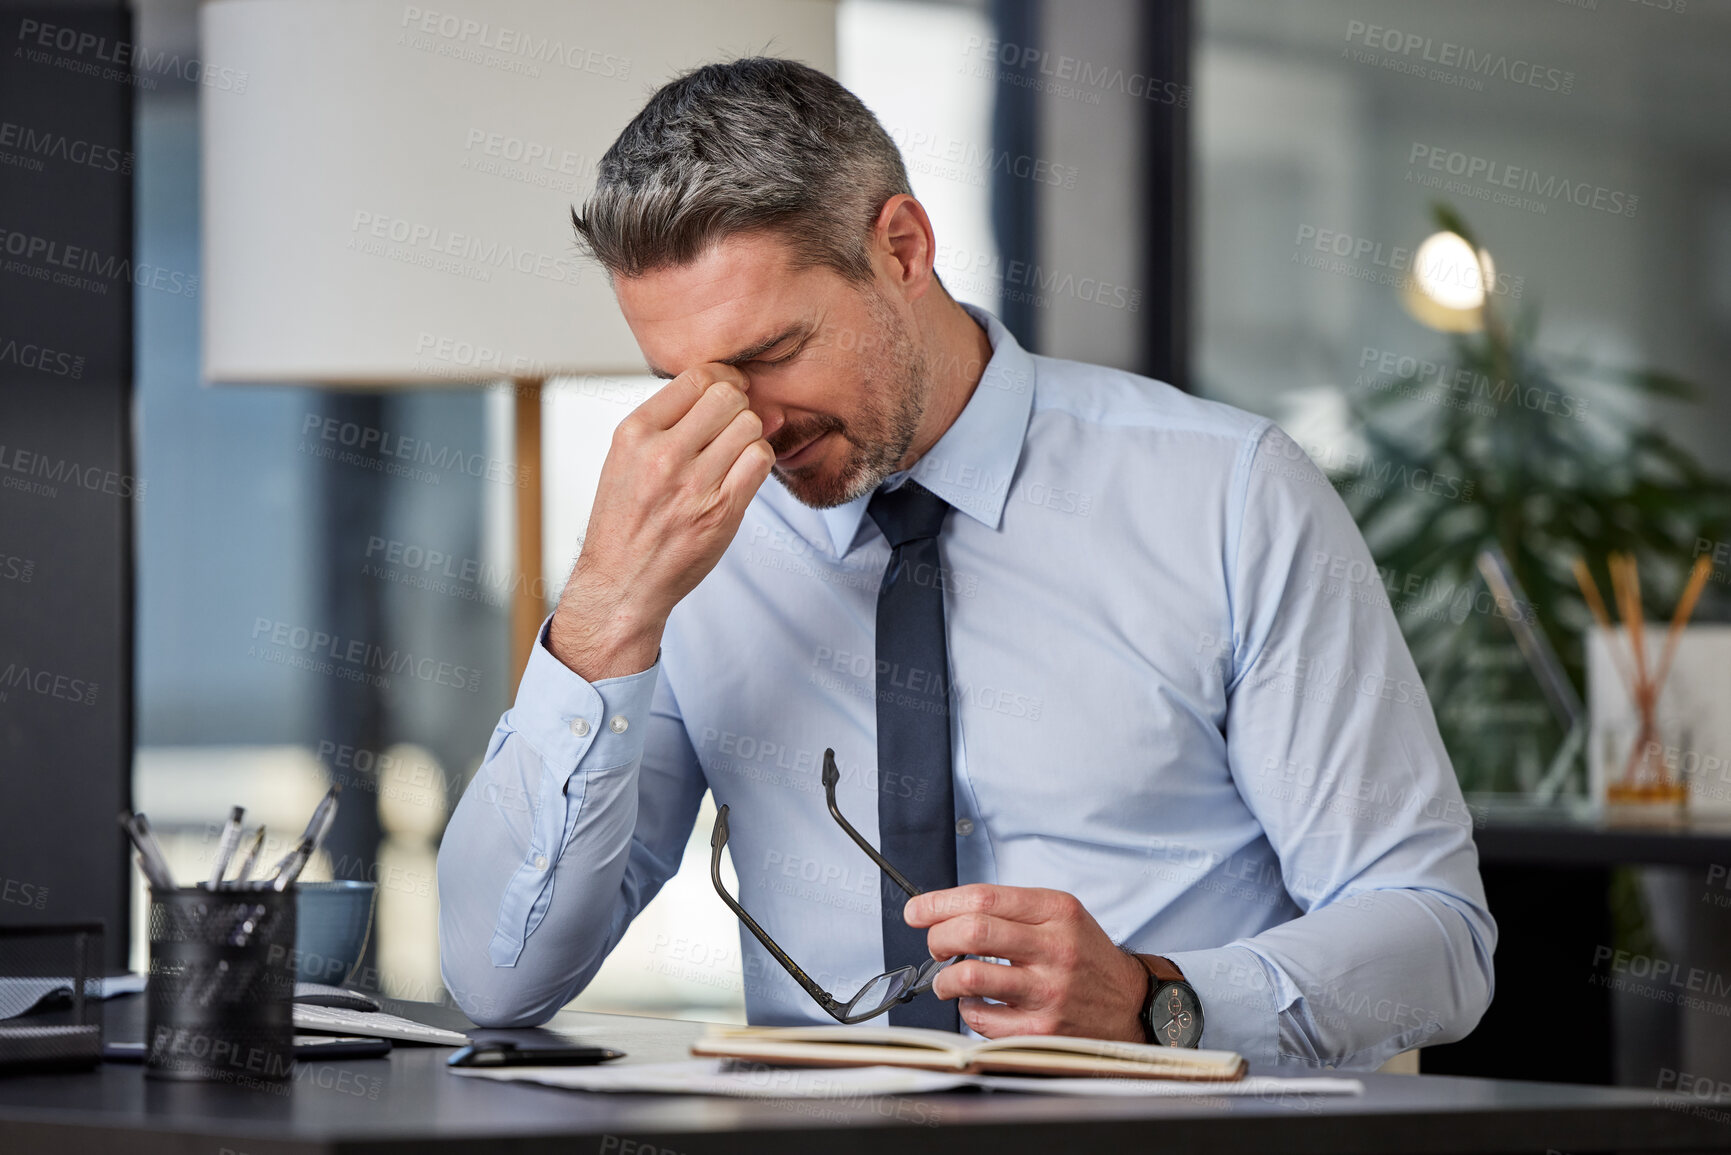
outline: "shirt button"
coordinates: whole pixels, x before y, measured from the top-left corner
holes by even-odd
[[[611,731],[617,734],[625,732],[628,727],[628,721],[621,715],[616,715],[609,721],[609,727]]]
[[[974,829],[974,824],[971,819],[965,817],[957,820],[955,826],[956,834],[964,837],[970,835]]]
[[[548,866],[548,858],[544,855],[538,855],[534,861],[535,868],[540,871],[545,871]]]
[[[580,738],[587,736],[591,727],[585,718],[575,718],[570,723],[570,731],[576,736]]]

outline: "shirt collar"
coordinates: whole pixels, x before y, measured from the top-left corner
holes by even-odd
[[[999,527],[1012,476],[1021,454],[1032,404],[1035,363],[996,316],[966,303],[962,307],[985,329],[993,353],[965,408],[935,445],[908,470],[889,475],[879,488],[893,489],[909,476],[956,508],[993,530]],[[837,557],[844,556],[851,548],[873,493],[867,493],[851,502],[821,511]]]

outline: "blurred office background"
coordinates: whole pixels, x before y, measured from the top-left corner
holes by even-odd
[[[271,827],[289,834],[331,780],[345,784],[343,837],[308,872],[380,882],[371,977],[400,997],[440,996],[433,870],[438,836],[515,684],[507,635],[509,600],[526,583],[554,602],[575,556],[613,426],[658,384],[649,376],[555,379],[544,390],[546,572],[527,576],[514,569],[512,510],[517,495],[510,390],[419,389],[371,396],[287,387],[210,387],[200,384],[198,298],[138,293],[138,473],[149,493],[138,514],[138,636],[136,801],[173,840],[170,851],[189,873],[208,861],[230,796]],[[861,0],[840,5],[837,43],[841,78],[865,98],[907,152],[916,190],[938,223],[956,296],[997,310],[1002,272],[992,221],[994,81],[972,67],[995,28],[986,7]],[[644,914],[578,1005],[744,1021],[736,925],[700,871],[682,873]],[[136,93],[138,250],[141,262],[199,270],[199,91],[170,77]],[[362,639],[480,673],[475,691],[403,676],[372,686],[306,668],[317,656],[294,644],[296,629]],[[197,4],[150,0],[135,7],[141,47],[198,57]],[[391,440],[434,447],[434,457],[475,466],[386,473],[378,446]],[[520,179],[534,169],[500,159],[494,180]],[[556,175],[578,200],[589,171]],[[1117,191],[1107,169],[1093,177],[1095,196]],[[473,157],[451,157],[452,179],[482,179],[460,170]],[[706,857],[707,810],[693,836]],[[134,962],[142,962],[142,936],[133,933]],[[641,77],[643,95],[664,78]]]
[[[956,297],[996,310],[1034,351],[1131,368],[1277,419],[1348,488],[1369,454],[1361,407],[1413,363],[1443,364],[1455,339],[1410,307],[1411,255],[1452,205],[1496,262],[1495,305],[1540,319],[1523,349],[1539,360],[1657,370],[1701,386],[1694,402],[1585,375],[1556,384],[1586,412],[1538,419],[1574,422],[1603,461],[1636,454],[1630,430],[1657,429],[1714,475],[1731,467],[1731,135],[1731,5],[1720,0],[1309,0],[1305,3],[841,0],[838,71],[896,137],[939,234],[939,272]],[[199,296],[135,288],[136,560],[133,799],[172,838],[171,855],[188,874],[209,858],[216,820],[235,801],[286,835],[332,780],[346,787],[340,836],[308,875],[376,879],[381,886],[369,977],[393,996],[440,998],[433,867],[440,831],[512,693],[508,602],[525,583],[552,604],[576,552],[611,429],[654,385],[648,377],[554,379],[544,398],[545,572],[514,570],[511,391],[426,388],[373,394],[201,385]],[[1727,910],[1701,891],[1704,865],[1610,850],[1592,861],[1487,863],[1509,958],[1522,958],[1514,912],[1546,907],[1582,921],[1564,969],[1524,982],[1499,966],[1499,1001],[1562,1019],[1597,1040],[1592,1059],[1525,1074],[1652,1085],[1658,1067],[1714,1052],[1687,1049],[1692,1026],[1677,1006],[1610,998],[1594,945],[1730,972]],[[730,1020],[743,1017],[737,929],[704,877],[706,811],[682,870],[632,928],[577,1007]],[[165,69],[132,86],[136,261],[195,277],[200,269],[200,100],[221,97]],[[1495,614],[1468,615],[1480,659],[1497,665],[1494,696],[1461,689],[1450,750],[1469,788],[1527,796],[1562,736]],[[479,672],[473,690],[415,678],[357,684],[297,662],[296,629],[357,638]],[[135,0],[135,38],[149,54],[200,55],[194,0]],[[417,440],[482,466],[392,475],[368,438]],[[1583,609],[1543,621],[1581,693]],[[1652,558],[1653,607],[1668,607],[1691,555]],[[1384,531],[1398,545],[1472,499],[1408,513]],[[1729,563],[1716,570],[1696,619],[1724,621]],[[1589,791],[1584,765],[1551,787],[1559,804]],[[1396,419],[1423,425],[1446,414],[1433,395]],[[1456,1056],[1456,1068],[1511,1075],[1480,1050]],[[1702,537],[1714,511],[1690,509],[1681,536]],[[1419,573],[1443,594],[1470,575]],[[1722,993],[1703,1021],[1721,1025],[1731,1005]],[[1527,580],[1556,584],[1535,561]]]

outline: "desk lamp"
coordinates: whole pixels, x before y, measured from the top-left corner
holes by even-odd
[[[543,616],[541,421],[543,384],[553,376],[644,372],[643,359],[615,304],[606,274],[578,256],[568,210],[587,196],[598,159],[656,86],[698,64],[762,52],[797,59],[834,74],[836,0],[633,0],[439,0],[437,7],[380,0],[206,0],[200,14],[203,61],[214,82],[201,91],[203,231],[203,376],[208,383],[303,383],[348,391],[512,384],[517,484],[512,664],[519,678]]]

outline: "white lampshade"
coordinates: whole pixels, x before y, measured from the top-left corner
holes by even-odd
[[[654,88],[694,65],[759,53],[794,58],[834,74],[835,0],[435,0],[427,6],[380,0],[207,0],[201,11],[202,49],[204,377],[212,382],[300,382],[369,388],[643,370],[643,358],[619,314],[604,272],[578,256],[568,214],[592,188],[595,163]]]

